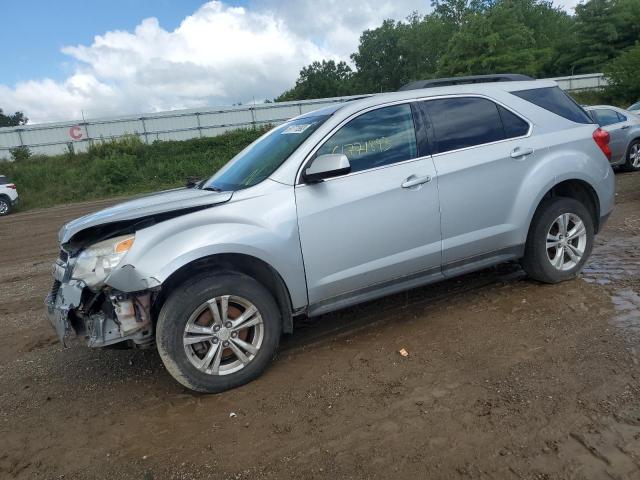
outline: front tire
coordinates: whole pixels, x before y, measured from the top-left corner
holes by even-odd
[[[12,210],[12,205],[8,198],[4,197],[0,197],[0,216],[4,216],[9,214]]]
[[[543,201],[534,215],[529,232],[525,249],[525,254],[521,262],[524,269],[530,277],[541,282],[553,284],[575,278],[582,269],[592,250],[594,235],[594,222],[592,216],[586,207],[575,199],[563,197],[552,197]]]
[[[267,289],[252,278],[236,272],[220,272],[201,275],[179,286],[172,292],[163,306],[159,315],[156,331],[157,348],[167,371],[182,385],[197,392],[218,393],[248,383],[261,375],[275,355],[282,332],[281,314],[275,301]]]

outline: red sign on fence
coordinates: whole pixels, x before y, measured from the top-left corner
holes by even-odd
[[[75,126],[74,126],[69,129],[69,133],[70,137],[74,140],[78,140],[82,139],[83,135],[83,132],[81,127],[77,125]]]

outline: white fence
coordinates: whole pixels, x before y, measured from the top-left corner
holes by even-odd
[[[121,137],[125,135],[138,135],[146,144],[158,140],[184,140],[198,137],[215,136],[230,130],[267,124],[279,124],[295,116],[338,102],[343,102],[364,96],[363,95],[291,102],[274,103],[171,111],[152,114],[126,116],[91,120],[36,124],[17,127],[0,128],[0,159],[11,159],[11,150],[24,145],[34,154],[55,155],[71,151],[78,152],[86,151],[91,143]],[[598,88],[607,84],[601,73],[555,78],[561,88],[571,91]]]

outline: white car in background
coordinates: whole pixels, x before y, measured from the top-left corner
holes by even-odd
[[[0,174],[0,216],[4,216],[9,214],[17,204],[19,198],[16,185],[9,180],[6,176]]]

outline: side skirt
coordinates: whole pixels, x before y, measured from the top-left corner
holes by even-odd
[[[521,258],[524,253],[524,245],[518,245],[461,260],[445,265],[442,269],[438,267],[370,286],[323,300],[309,306],[307,313],[309,317],[317,316],[404,291],[409,290],[492,266],[509,261]]]

